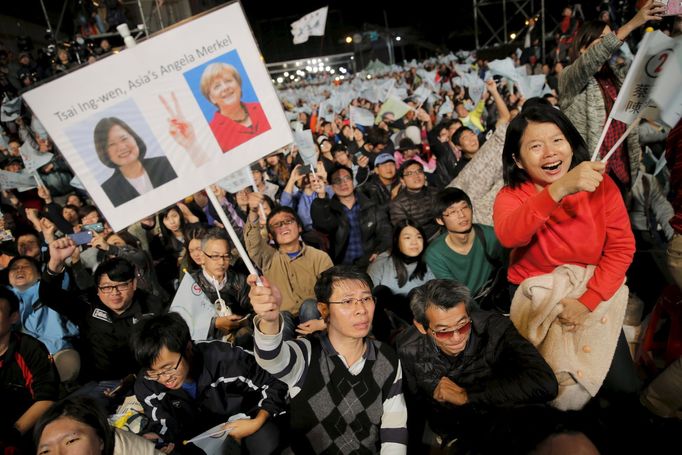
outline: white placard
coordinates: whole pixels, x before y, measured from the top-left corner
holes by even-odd
[[[240,4],[235,2],[206,15],[171,29],[137,45],[28,92],[23,97],[52,138],[114,230],[119,230],[213,183],[292,141],[291,131]],[[130,154],[135,155],[146,171],[146,179],[128,181],[118,169],[130,163]],[[118,164],[112,164],[108,156],[113,156]]]

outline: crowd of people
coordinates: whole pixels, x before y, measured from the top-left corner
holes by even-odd
[[[659,25],[663,7],[648,0],[631,19],[614,30],[604,21],[577,22],[568,11],[561,50],[536,70],[547,75],[547,93],[527,99],[504,78],[487,78],[479,100],[462,81],[465,72],[485,77],[489,63],[468,54],[452,59],[432,59],[374,76],[374,85],[389,81],[409,108],[404,115],[380,111],[384,100],[367,93],[360,76],[335,86],[302,87],[281,91],[282,104],[295,129],[312,131],[316,153],[314,163],[303,159],[296,146],[278,150],[250,165],[255,185],[232,194],[216,184],[210,187],[260,274],[251,276],[204,190],[115,233],[81,187],[41,126],[25,111],[2,125],[2,170],[19,173],[23,166],[20,149],[26,142],[39,153],[54,153],[54,158],[38,170],[43,184],[26,191],[2,190],[0,225],[0,401],[5,405],[0,422],[0,449],[6,453],[253,453],[430,453],[595,453],[625,453],[671,443],[680,427],[682,361],[678,355],[659,376],[637,368],[622,326],[626,313],[639,312],[632,327],[646,321],[664,287],[682,287],[682,194],[681,123],[672,128],[649,120],[633,131],[606,163],[590,160],[628,67],[620,46],[640,35],[645,24]],[[175,310],[179,285],[188,277],[217,311],[202,322],[205,336],[195,337],[194,322]],[[535,74],[537,39],[528,39],[513,60]],[[331,115],[319,107],[344,86],[354,96]],[[626,126],[614,120],[598,153],[603,158],[625,131]],[[355,123],[351,108],[363,108],[378,116],[374,126]],[[224,440],[222,449],[208,449],[196,436],[207,431]],[[12,86],[7,54],[0,53],[1,82]],[[89,232],[93,240],[78,245],[73,234]],[[681,35],[680,17],[667,33]],[[666,157],[668,170],[656,165]]]

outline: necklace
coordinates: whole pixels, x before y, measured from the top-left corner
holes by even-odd
[[[235,119],[234,121],[238,123],[242,123],[246,121],[248,119],[249,115],[248,111],[247,110],[243,104],[240,104],[240,106],[244,114],[244,116],[240,119]]]

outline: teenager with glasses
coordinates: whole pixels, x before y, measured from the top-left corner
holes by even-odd
[[[136,268],[128,261],[121,258],[107,259],[98,267],[94,275],[95,287],[81,292],[69,292],[61,288],[63,274],[66,268],[65,260],[71,256],[77,247],[70,238],[61,238],[50,243],[50,259],[40,281],[39,294],[42,303],[55,310],[78,326],[82,343],[78,346],[81,357],[80,382],[95,381],[82,394],[92,394],[94,398],[103,399],[102,391],[107,388],[114,388],[125,375],[136,373],[139,368],[133,357],[128,343],[133,325],[144,315],[162,313],[165,307],[159,298],[138,288]]]
[[[280,291],[263,277],[264,286],[255,286],[256,276],[250,275],[251,300],[258,317],[254,318],[256,348],[254,352],[259,365],[289,386],[290,406],[291,447],[295,453],[364,453],[405,454],[407,437],[407,412],[402,392],[402,376],[400,363],[395,353],[389,346],[369,337],[375,308],[371,280],[366,273],[350,266],[336,266],[322,273],[315,286],[318,308],[327,324],[327,331],[307,338],[283,341],[280,309],[283,303]]]
[[[196,343],[191,340],[188,326],[178,313],[144,318],[136,324],[131,341],[135,356],[142,368],[135,384],[135,394],[150,422],[146,437],[157,441],[158,445],[175,445],[174,453],[204,453],[192,444],[184,446],[183,442],[221,423],[226,423],[224,428],[229,431],[229,443],[241,442],[241,453],[264,454],[277,453],[281,433],[274,417],[285,411],[286,386],[258,366],[253,356],[245,351],[228,343]],[[228,423],[229,417],[243,413],[245,418]]]
[[[425,417],[445,448],[456,439],[457,453],[469,453],[465,449],[476,448],[475,453],[528,453],[520,447],[527,442],[531,449],[537,441],[530,437],[526,438],[539,419],[554,419],[553,412],[544,406],[537,406],[555,398],[558,388],[557,381],[551,369],[530,342],[521,337],[507,317],[500,314],[477,309],[466,286],[453,280],[435,279],[413,290],[410,297],[410,305],[414,318],[414,325],[397,338],[398,353],[402,363],[407,387],[405,389],[412,422],[422,426]],[[410,434],[422,435],[423,427],[410,428]],[[418,450],[418,444],[409,448]]]

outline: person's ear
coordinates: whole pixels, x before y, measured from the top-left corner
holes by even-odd
[[[413,320],[413,324],[421,334],[426,335],[427,335],[427,331],[423,324],[422,324],[415,320]]]
[[[134,292],[137,288],[137,278],[134,278],[132,282],[132,289]]]
[[[11,326],[18,324],[20,320],[20,314],[19,310],[17,310],[10,315],[9,320]]]
[[[512,158],[514,161],[517,167],[523,170],[525,170],[521,162],[514,153],[513,155],[512,153]]]
[[[325,323],[328,323],[329,319],[329,305],[323,302],[318,302],[317,305],[318,310],[320,313],[321,317]]]
[[[443,226],[444,226],[444,223],[442,218],[440,217],[436,217],[436,221],[438,225]]]

